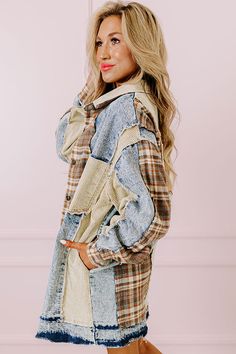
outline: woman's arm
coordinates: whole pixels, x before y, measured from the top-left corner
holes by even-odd
[[[166,235],[170,225],[171,207],[171,197],[167,187],[165,173],[162,156],[161,145],[157,145],[147,140],[138,141],[139,169],[132,170],[132,173],[140,174],[151,198],[152,206],[145,208],[142,203],[148,205],[148,197],[147,201],[141,202],[141,199],[133,204],[132,212],[125,215],[125,219],[120,221],[111,228],[107,235],[101,235],[87,245],[87,254],[91,263],[97,266],[103,266],[109,264],[113,259],[121,263],[140,263],[148,257],[154,246],[157,240]],[[127,163],[131,166],[135,164],[136,158],[135,154],[130,153],[123,159],[127,158]],[[130,246],[126,246],[129,238],[134,240]],[[130,173],[129,169],[124,168],[122,173]],[[143,225],[148,225],[143,233]],[[112,225],[112,218],[110,222]]]

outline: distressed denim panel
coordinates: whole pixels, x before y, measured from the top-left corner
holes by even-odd
[[[64,142],[66,128],[67,128],[69,122],[70,112],[67,112],[59,121],[58,126],[55,132],[56,142],[56,151],[59,158],[66,162],[68,162],[65,158],[61,152]]]
[[[109,231],[107,235],[100,234],[97,241],[97,245],[98,249],[109,249],[113,251],[117,251],[124,246],[132,248],[133,244],[140,239],[153,221],[155,212],[153,202],[140,172],[138,148],[137,144],[132,144],[123,149],[122,153],[115,166],[115,170],[119,181],[123,186],[137,195],[137,200],[132,200],[128,202],[126,206],[124,219],[117,222]]]
[[[57,235],[56,242],[54,248],[53,256],[48,279],[48,283],[44,300],[43,310],[42,313],[42,317],[48,318],[61,315],[61,304],[63,293],[65,266],[67,255],[70,250],[59,242],[63,239],[69,240],[73,240],[76,232],[80,225],[81,218],[84,214],[72,214],[66,213],[65,217]]]
[[[137,120],[133,102],[134,93],[122,95],[115,100],[96,117],[95,124],[96,131],[90,142],[91,151],[91,155],[96,158],[107,162],[111,161],[113,155],[117,145],[118,140],[124,129],[138,124],[138,120]]]
[[[148,139],[146,140],[148,140],[155,144],[156,146],[157,144],[157,140],[155,134],[147,129],[143,127],[140,127],[140,133],[141,137],[144,137]]]
[[[90,278],[90,287],[92,304],[93,312],[93,320],[95,325],[100,325],[117,326],[117,311],[115,291],[114,266],[108,266],[108,267],[98,271],[94,272],[90,272],[89,276]]]

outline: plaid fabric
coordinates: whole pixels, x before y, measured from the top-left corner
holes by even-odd
[[[116,298],[117,314],[117,320],[119,325],[124,328],[137,324],[143,321],[147,318],[148,312],[148,306],[147,297],[150,281],[152,268],[151,257],[148,257],[145,261],[141,263],[131,264],[124,264],[118,265],[114,267],[115,287]]]

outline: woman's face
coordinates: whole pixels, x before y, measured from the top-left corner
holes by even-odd
[[[127,81],[130,75],[135,72],[138,66],[132,57],[131,53],[124,40],[121,31],[121,20],[119,16],[112,15],[104,19],[100,25],[96,40],[96,57],[102,77],[104,82],[109,83],[115,83],[116,87],[121,85],[123,82]],[[102,65],[107,65],[112,65],[112,66],[103,68]]]

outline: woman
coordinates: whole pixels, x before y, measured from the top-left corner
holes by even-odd
[[[147,319],[149,315],[147,296],[153,261],[153,251],[157,240],[167,234],[170,224],[172,185],[170,175],[176,175],[172,168],[170,156],[174,143],[174,137],[169,128],[175,113],[175,107],[168,87],[169,79],[166,69],[166,50],[161,29],[153,13],[146,7],[136,2],[125,3],[109,1],[94,13],[88,30],[87,50],[90,72],[85,87],[75,98],[73,105],[61,118],[56,133],[57,151],[60,158],[69,164],[68,181],[60,228],[58,233],[42,312],[36,338],[42,338],[57,342],[68,342],[88,345],[92,344],[105,346],[108,353],[161,353],[158,349],[144,338],[147,333]]]

